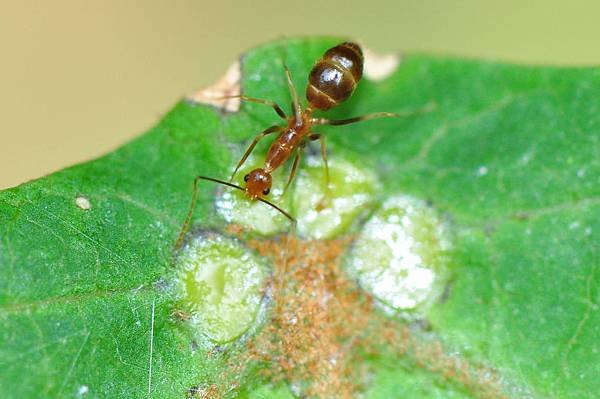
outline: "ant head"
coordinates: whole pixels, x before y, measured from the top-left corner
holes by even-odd
[[[245,192],[253,199],[255,199],[269,194],[272,183],[272,178],[270,173],[261,168],[258,168],[253,170],[248,174],[244,176],[244,180],[246,183]]]

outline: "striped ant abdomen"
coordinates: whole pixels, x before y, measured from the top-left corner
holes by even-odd
[[[335,106],[349,98],[362,76],[363,68],[363,55],[361,49],[356,43],[350,42],[345,42],[326,51],[322,58],[317,61],[313,67],[309,75],[309,82],[307,87],[306,96],[311,107],[323,110],[327,110]]]

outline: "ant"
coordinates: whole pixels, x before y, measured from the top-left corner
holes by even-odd
[[[324,165],[325,188],[329,190],[329,174],[326,149],[325,136],[312,131],[314,126],[327,125],[339,126],[382,117],[402,117],[410,114],[381,112],[345,119],[335,120],[313,117],[313,110],[326,111],[342,103],[351,96],[363,74],[364,57],[360,46],[353,42],[344,42],[327,50],[321,58],[317,60],[309,75],[306,91],[307,107],[302,109],[289,69],[284,65],[288,88],[292,99],[292,115],[288,116],[276,102],[239,95],[222,97],[221,99],[236,98],[245,101],[267,105],[273,108],[277,115],[286,122],[286,126],[274,125],[266,129],[256,136],[238,163],[229,182],[205,176],[197,176],[194,180],[194,191],[190,208],[175,247],[179,247],[188,228],[197,198],[197,184],[200,179],[214,182],[238,189],[246,193],[251,200],[258,200],[278,210],[294,224],[295,220],[286,212],[263,197],[269,194],[272,184],[272,173],[289,159],[294,152],[295,155],[286,186],[286,189],[294,178],[302,153],[307,141],[320,141],[321,153]],[[279,134],[269,148],[263,167],[256,168],[244,176],[245,188],[232,183],[234,176],[247,159],[259,141],[266,136],[274,133]]]

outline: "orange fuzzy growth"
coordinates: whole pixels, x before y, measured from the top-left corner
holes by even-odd
[[[272,321],[255,340],[250,351],[255,359],[268,363],[265,372],[273,379],[284,379],[291,382],[302,394],[311,397],[352,397],[357,387],[353,368],[349,367],[357,361],[357,353],[352,350],[357,341],[364,339],[363,330],[354,328],[367,322],[372,306],[371,300],[360,293],[356,287],[343,277],[339,267],[338,257],[348,245],[348,240],[306,242],[287,237],[288,242],[283,244],[273,242],[251,241],[249,245],[265,256],[275,256],[276,268],[272,283],[274,306],[274,315]]]
[[[482,398],[505,398],[497,375],[493,369],[479,365],[474,365],[462,358],[447,354],[439,341],[421,338],[406,322],[390,319],[375,309],[373,298],[345,275],[340,265],[341,257],[351,242],[351,238],[306,241],[290,236],[283,236],[280,241],[262,240],[251,240],[246,244],[263,256],[272,259],[275,268],[270,286],[273,303],[270,319],[259,333],[246,344],[247,351],[233,356],[221,377],[221,389],[212,391],[215,397],[221,397],[240,383],[250,364],[260,363],[262,373],[273,382],[288,382],[297,396],[312,398],[354,398],[364,387],[369,370],[366,358],[392,354],[409,360],[417,367],[433,373],[441,380],[460,386],[474,396]]]
[[[411,331],[406,324],[390,319],[375,311],[372,297],[357,286],[355,282],[346,277],[340,265],[341,256],[350,244],[352,238],[324,241],[305,241],[287,235],[281,242],[252,240],[247,244],[262,255],[274,260],[275,270],[271,286],[274,303],[273,319],[248,346],[251,358],[265,363],[264,373],[274,381],[285,380],[291,384],[296,393],[308,397],[324,397],[347,398],[355,397],[365,379],[367,370],[363,360],[364,355],[374,356],[392,352],[399,356],[408,356],[418,367],[426,369],[462,386],[477,397],[488,398],[503,398],[497,376],[489,369],[473,366],[468,362],[446,354],[438,341],[422,342]]]

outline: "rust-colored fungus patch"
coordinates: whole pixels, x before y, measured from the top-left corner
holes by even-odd
[[[315,241],[303,241],[287,236],[288,243],[270,241],[253,241],[248,244],[264,256],[274,257],[275,269],[272,284],[274,311],[271,321],[250,345],[250,356],[266,363],[264,371],[272,380],[285,379],[291,383],[294,391],[308,397],[351,397],[361,379],[356,376],[360,371],[353,366],[357,364],[359,353],[353,349],[367,338],[367,328],[372,312],[372,301],[347,280],[340,271],[338,259],[347,246],[349,240]]]
[[[287,381],[296,396],[311,398],[355,398],[359,392],[369,387],[365,386],[369,372],[368,359],[382,355],[402,357],[415,366],[436,374],[438,378],[481,398],[505,398],[500,380],[494,370],[447,353],[439,341],[427,339],[404,322],[392,319],[374,308],[373,299],[352,280],[346,277],[340,266],[341,255],[347,251],[351,238],[306,241],[292,236],[284,236],[277,240],[250,240],[247,244],[262,256],[270,258],[275,268],[270,285],[270,295],[273,301],[270,318],[260,332],[246,343],[247,349],[229,359],[229,368],[221,374],[219,392],[211,390],[209,398],[225,396],[239,385],[250,369],[257,369],[273,382]]]

